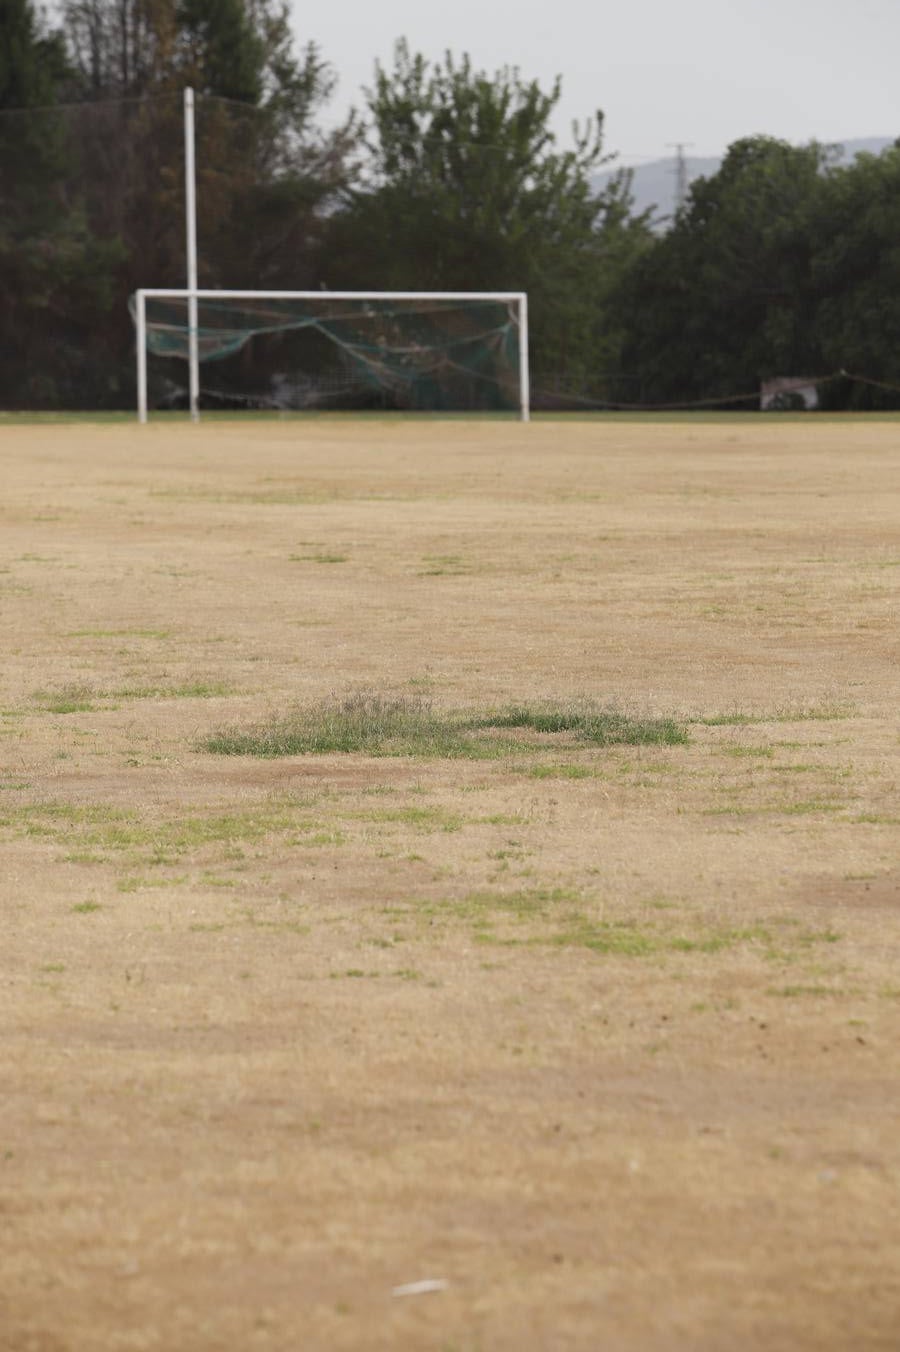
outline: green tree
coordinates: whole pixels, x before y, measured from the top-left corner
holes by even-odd
[[[316,238],[318,217],[346,177],[346,159],[355,135],[349,125],[324,136],[316,131],[315,118],[334,87],[333,74],[312,43],[296,52],[286,0],[65,0],[65,36],[74,69],[71,97],[105,105],[74,119],[82,141],[80,154],[96,229],[117,232],[128,244],[129,284],[179,285],[184,277],[182,90],[190,84],[198,94],[196,132],[201,281],[208,285],[271,284],[292,258],[295,278],[300,237]]]
[[[331,200],[343,180],[352,132],[346,128],[322,135],[315,121],[334,84],[330,69],[313,45],[296,49],[286,0],[66,0],[63,9],[65,39],[73,72],[66,91],[76,105],[67,111],[71,173],[77,176],[92,230],[99,238],[121,240],[123,249],[112,280],[116,297],[108,320],[92,338],[97,357],[88,359],[104,386],[94,398],[130,399],[133,334],[126,306],[127,296],[140,286],[184,286],[185,244],[182,94],[188,84],[197,91],[196,140],[200,282],[206,286],[283,286],[314,278],[316,243]]]
[[[67,70],[61,35],[41,29],[31,0],[0,0],[0,113],[7,112],[0,122],[0,227],[6,235],[24,240],[59,212],[53,197],[53,184],[63,163],[64,149],[59,137],[47,134],[47,124],[36,114],[25,113],[53,103]]]
[[[816,292],[811,273],[815,225],[820,214],[832,152],[816,144],[798,148],[772,138],[754,137],[733,144],[717,174],[692,184],[688,201],[671,230],[640,255],[624,273],[616,297],[616,311],[627,334],[620,357],[627,371],[639,374],[644,397],[652,401],[704,399],[752,392],[768,375],[819,374],[823,360],[815,339]]]
[[[816,295],[815,336],[825,370],[845,369],[894,387],[890,390],[861,384],[836,383],[825,391],[829,404],[864,408],[900,406],[900,268],[900,142],[880,155],[860,155],[850,165],[833,169],[827,176],[815,225],[812,255],[812,280]]]
[[[43,28],[29,0],[0,0],[0,293],[0,342],[6,355],[0,371],[0,398],[6,405],[55,400],[66,383],[66,374],[77,361],[80,343],[106,302],[108,291],[103,275],[107,259],[91,236],[79,203],[65,191],[69,148],[64,126],[51,107],[68,75],[61,35]]]
[[[260,102],[263,90],[263,72],[266,54],[263,42],[242,0],[179,0],[175,14],[181,49],[178,69],[186,84],[192,84],[198,91],[253,104]]]
[[[32,0],[0,0],[0,109],[33,107],[51,103],[67,69],[61,34],[41,30]]]
[[[576,131],[571,149],[559,149],[551,123],[562,90],[558,79],[548,92],[509,68],[491,75],[475,70],[467,56],[432,64],[399,41],[390,71],[377,64],[374,88],[367,92],[370,169],[367,180],[349,194],[346,208],[336,217],[328,258],[328,282],[383,289],[527,290],[530,294],[535,362],[546,370],[592,371],[609,336],[603,318],[603,299],[613,261],[636,245],[645,227],[629,220],[627,179],[619,177],[604,195],[595,192],[591,177],[604,162],[601,113]]]
[[[261,55],[258,98],[253,106],[210,96],[201,101],[198,122],[198,172],[201,232],[204,242],[200,273],[210,285],[278,288],[316,284],[323,231],[350,179],[359,133],[352,115],[339,127],[322,133],[316,123],[335,86],[333,71],[312,42],[296,51],[287,6],[282,0],[253,0],[247,5]]]

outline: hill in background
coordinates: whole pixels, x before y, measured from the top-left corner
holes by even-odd
[[[677,162],[675,157],[668,157],[632,167],[635,210],[639,213],[652,208],[657,226],[664,230],[675,209],[676,172]],[[849,161],[861,153],[879,154],[893,143],[893,138],[887,137],[851,138],[842,143],[842,161]],[[721,163],[721,157],[687,157],[688,182],[716,173]],[[598,176],[597,183],[601,188],[616,170]]]

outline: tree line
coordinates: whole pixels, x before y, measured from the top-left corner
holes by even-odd
[[[314,44],[296,45],[285,0],[60,0],[50,23],[31,0],[0,0],[0,405],[6,407],[129,407],[134,398],[133,337],[126,299],[138,286],[179,286],[185,277],[182,91],[189,84],[198,91],[197,144],[201,286],[267,289],[527,290],[530,300],[535,401],[553,407],[710,401],[748,394],[769,376],[863,374],[880,385],[833,377],[821,389],[833,407],[900,406],[900,253],[900,147],[841,166],[833,148],[754,137],[732,144],[717,174],[693,183],[686,202],[664,231],[633,209],[628,172],[606,173],[602,114],[594,114],[562,146],[552,127],[561,84],[545,89],[511,69],[482,73],[465,57],[430,62],[398,42],[391,65],[377,65],[361,111],[327,125],[334,74]]]

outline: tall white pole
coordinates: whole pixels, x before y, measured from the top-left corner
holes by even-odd
[[[146,298],[143,290],[138,290],[136,294],[136,330],[137,364],[138,422],[142,424],[147,423],[147,406],[148,402],[147,387],[147,342],[146,319]]]
[[[189,395],[191,420],[196,423],[199,419],[199,354],[198,331],[198,299],[196,193],[194,96],[193,89],[189,87],[184,90],[185,183],[188,311],[189,341]]]
[[[530,422],[530,383],[529,360],[528,307],[527,293],[522,293],[519,298],[519,352],[521,407],[521,421]]]

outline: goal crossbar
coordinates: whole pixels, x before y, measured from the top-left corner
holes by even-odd
[[[147,333],[147,301],[154,299],[186,300],[193,311],[194,301],[309,301],[462,302],[497,302],[515,304],[518,309],[518,322],[520,419],[529,422],[530,403],[528,317],[528,298],[525,292],[443,291],[372,291],[284,290],[163,288],[141,288],[135,292],[136,355],[137,363],[138,421],[145,424],[148,416]],[[199,363],[196,341],[190,341],[191,385],[198,381],[196,367]],[[195,340],[195,326],[190,337]]]

